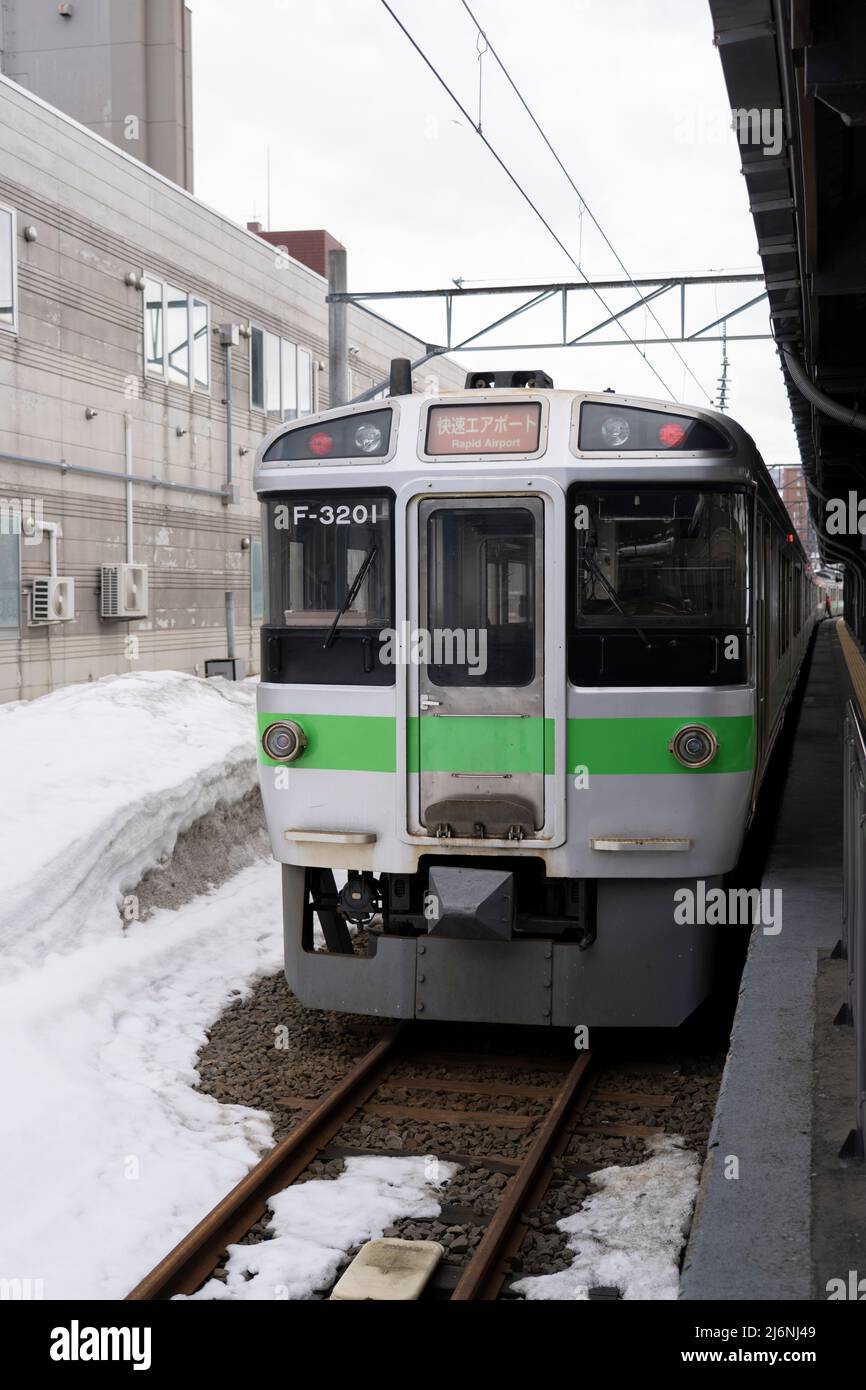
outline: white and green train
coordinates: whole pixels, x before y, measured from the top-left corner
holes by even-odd
[[[286,974],[295,994],[308,1006],[395,1017],[588,1026],[673,1025],[684,1019],[710,990],[718,927],[680,920],[684,887],[699,901],[735,867],[768,759],[817,619],[817,594],[802,547],[751,438],[725,415],[641,399],[554,389],[543,373],[471,374],[465,390],[435,397],[401,393],[283,424],[259,447],[254,481],[263,506],[266,606],[258,703],[261,786],[274,855],[283,865]]]

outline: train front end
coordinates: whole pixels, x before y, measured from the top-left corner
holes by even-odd
[[[331,411],[283,426],[261,445],[255,485],[263,506],[266,605],[258,715],[261,786],[274,855],[282,862],[287,979],[298,998],[309,1006],[394,1017],[576,1026],[670,1025],[684,1020],[710,990],[716,929],[688,916],[736,863],[755,785],[755,689],[750,629],[750,524],[755,490],[746,437],[714,417],[654,403],[526,386],[524,381],[435,397],[402,396]]]

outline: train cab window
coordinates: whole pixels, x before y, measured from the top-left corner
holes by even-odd
[[[263,631],[263,669],[266,679],[321,683],[393,683],[394,671],[381,665],[379,633],[393,622],[393,500],[390,492],[340,491],[283,494],[265,502],[263,531],[265,564],[266,619]]]
[[[427,577],[429,628],[445,632],[483,631],[487,636],[487,667],[482,675],[458,663],[429,664],[429,676],[434,685],[517,686],[529,684],[534,676],[535,633],[534,569],[535,565],[535,524],[531,511],[518,506],[493,509],[442,509],[431,513],[427,525]]]
[[[740,684],[745,678],[745,630],[747,622],[747,511],[745,494],[733,490],[628,486],[598,490],[572,488],[570,498],[573,527],[569,672],[576,684]]]

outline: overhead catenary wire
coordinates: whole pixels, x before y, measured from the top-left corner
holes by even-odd
[[[485,51],[491,54],[580,203],[581,230],[584,211],[592,222],[633,288],[637,290],[634,279],[578,187],[568,169],[541,125],[487,34],[473,12],[467,0],[461,0],[464,9],[487,45]],[[713,398],[678,349],[651,306],[647,305],[648,312],[659,327],[684,368],[711,404]]]
[[[428,56],[386,0],[380,0],[383,6],[450,98],[465,119],[482,141],[524,200],[567,258],[591,289],[605,310],[615,321],[627,340],[635,349],[660,383],[671,400],[676,400],[674,393],[646,354],[631,336],[615,312],[592,283],[572,254],[502,157],[472,118],[470,114]]]

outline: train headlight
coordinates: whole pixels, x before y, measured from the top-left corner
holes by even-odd
[[[293,721],[281,721],[270,724],[262,737],[263,748],[268,757],[274,761],[287,763],[297,760],[306,748],[307,740],[302,728]]]
[[[677,731],[669,746],[671,752],[682,765],[691,768],[700,768],[709,764],[718,753],[718,741],[712,730],[700,725],[688,725]]]
[[[382,443],[382,430],[374,424],[364,423],[357,428],[354,434],[354,441],[357,448],[365,454],[374,454],[380,451]]]
[[[628,421],[620,416],[611,416],[606,419],[602,425],[601,432],[606,445],[613,448],[624,446],[630,437],[630,427]]]

